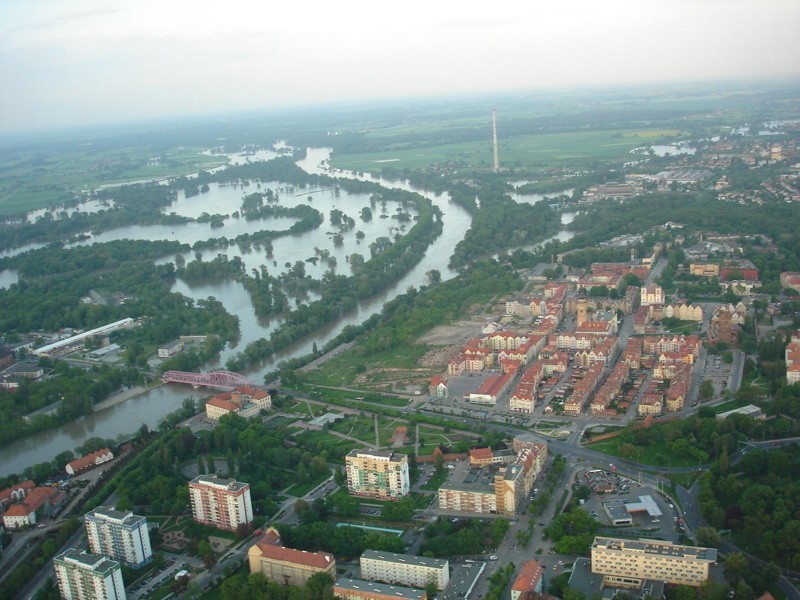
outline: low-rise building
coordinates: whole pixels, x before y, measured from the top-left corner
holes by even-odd
[[[431,582],[435,584],[438,590],[444,590],[449,581],[449,561],[445,559],[440,559],[381,551],[371,550],[365,550],[360,557],[360,564],[361,576],[366,579],[395,584],[424,588]]]
[[[511,587],[511,600],[518,600],[523,596],[530,592],[541,593],[543,589],[543,579],[544,569],[537,560],[533,559],[524,562],[518,575]]]
[[[65,470],[67,474],[72,475],[88,470],[109,461],[113,460],[114,456],[110,449],[106,448],[101,449],[87,454],[80,458],[73,460],[66,465]]]
[[[344,578],[340,578],[334,583],[333,592],[334,597],[344,600],[427,600],[426,590],[383,584],[371,581]]]
[[[248,386],[240,386],[229,392],[219,393],[207,401],[205,407],[208,419],[217,420],[228,413],[234,413],[244,418],[250,418],[258,415],[263,410],[269,410],[272,406],[270,394],[265,390]]]
[[[334,578],[336,574],[336,564],[334,556],[325,552],[308,552],[285,547],[281,545],[280,534],[273,528],[269,528],[264,536],[248,549],[248,561],[251,573],[261,573],[268,579],[284,585],[303,586],[309,578],[318,573],[325,573]]]
[[[594,541],[591,550],[592,572],[604,575],[604,586],[639,588],[645,580],[655,580],[677,585],[699,586],[709,577],[709,566],[717,561],[717,549],[679,545],[666,541],[647,539],[634,540],[597,536]]]
[[[181,352],[184,348],[184,343],[180,340],[176,340],[162,347],[158,347],[158,358],[169,358]]]
[[[38,518],[45,512],[50,505],[50,501],[57,493],[56,489],[49,487],[35,487],[22,498],[21,502],[12,505],[8,507],[3,515],[3,525],[8,529],[17,529],[23,527],[31,526],[37,523]]]

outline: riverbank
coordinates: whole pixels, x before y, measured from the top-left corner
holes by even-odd
[[[160,381],[149,386],[135,386],[126,390],[110,396],[104,400],[94,405],[93,412],[99,412],[122,403],[129,399],[136,397],[155,389],[164,383]]]

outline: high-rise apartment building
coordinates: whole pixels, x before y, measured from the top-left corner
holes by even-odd
[[[408,459],[406,455],[387,451],[365,450],[353,450],[346,457],[346,467],[348,491],[354,495],[371,497],[383,499],[396,499],[409,494],[410,490]]]
[[[211,475],[201,475],[189,482],[190,499],[193,518],[196,522],[211,525],[225,530],[236,531],[239,526],[250,523],[253,519],[253,513],[249,484],[230,479],[224,479]]]
[[[126,595],[123,583],[120,564],[104,556],[92,555],[72,548],[54,557],[54,568],[61,597],[67,600],[126,600]]]
[[[146,518],[141,516],[134,515],[131,511],[118,511],[111,507],[101,506],[84,516],[90,551],[94,554],[105,555],[113,559],[135,568],[142,566],[152,559],[152,552]]]

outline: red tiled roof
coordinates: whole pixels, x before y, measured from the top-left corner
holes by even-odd
[[[26,494],[36,487],[36,485],[32,480],[28,480],[21,483],[8,487],[0,492],[0,504],[4,503],[6,500],[10,499],[15,492],[22,492],[22,496]]]
[[[79,472],[95,464],[95,461],[98,457],[106,455],[110,453],[110,449],[104,448],[94,452],[90,453],[82,457],[72,461],[66,465],[72,468],[73,472]]]
[[[239,409],[239,406],[232,402],[223,398],[216,396],[208,400],[206,404],[230,411],[235,411]]]
[[[304,565],[314,568],[325,569],[334,562],[334,558],[331,554],[323,552],[309,552],[263,543],[258,543],[257,545],[263,556],[269,559]]]
[[[530,560],[523,563],[519,574],[513,584],[511,589],[515,591],[524,592],[534,589],[541,578],[543,573],[543,569],[537,560]]]
[[[476,448],[469,451],[470,457],[478,460],[487,459],[491,459],[493,455],[491,448]]]

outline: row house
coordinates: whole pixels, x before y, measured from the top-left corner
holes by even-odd
[[[553,282],[545,284],[544,289],[544,295],[545,299],[552,299],[558,301],[562,301],[566,295],[568,290],[568,286],[564,284],[560,283],[551,283]]]
[[[617,344],[617,337],[611,339],[603,340],[590,350],[583,350],[575,353],[574,358],[576,366],[586,367],[598,362],[605,364],[609,364],[614,356]]]
[[[528,341],[528,335],[511,332],[498,332],[493,334],[488,335],[481,340],[481,346],[493,349],[494,350],[515,349]]]
[[[637,370],[641,368],[642,352],[642,338],[629,338],[626,347],[619,361],[627,363],[631,369],[635,369]]]
[[[701,306],[697,305],[693,306],[687,303],[675,303],[677,304],[659,305],[652,305],[647,307],[649,318],[657,321],[666,318],[674,318],[686,321],[691,321],[700,322],[703,318],[703,310]]]
[[[533,334],[546,336],[555,333],[559,323],[560,319],[552,315],[548,315],[541,318],[533,325],[531,333]]]
[[[700,344],[700,338],[697,336],[691,336],[647,336],[643,338],[643,354],[656,355],[664,353],[676,353],[691,354],[695,359],[699,356]]]
[[[670,412],[680,411],[684,408],[685,402],[691,382],[692,372],[691,366],[683,364],[678,366],[670,379],[670,385],[666,394],[666,410]]]
[[[599,362],[591,365],[586,371],[581,379],[577,381],[570,397],[565,403],[564,408],[565,413],[571,415],[577,415],[581,413],[588,404],[592,393],[597,387],[604,369],[605,365]]]
[[[510,397],[510,410],[515,412],[532,413],[535,407],[535,400],[536,392],[541,383],[545,370],[542,361],[535,361],[525,372]]]
[[[556,347],[560,350],[568,350],[572,351],[581,350],[587,350],[592,348],[601,341],[599,337],[587,333],[565,332],[558,335],[556,339]]]
[[[611,402],[621,393],[622,387],[629,377],[630,367],[625,361],[618,361],[614,367],[606,380],[597,392],[594,399],[591,404],[590,411],[594,414],[605,412]]]
[[[522,366],[523,362],[521,360],[511,359],[499,359],[498,362],[500,369],[501,373],[506,374],[516,374]]]
[[[640,307],[634,313],[633,333],[642,334],[646,333],[647,328],[650,323],[651,318],[650,314],[653,307]]]
[[[800,332],[796,331],[792,333],[790,341],[785,350],[785,361],[787,369],[787,383],[792,384],[800,382]]]
[[[657,416],[661,414],[663,410],[663,394],[653,393],[651,394],[645,394],[642,398],[637,409],[638,415],[641,416],[649,416],[647,415]]]

